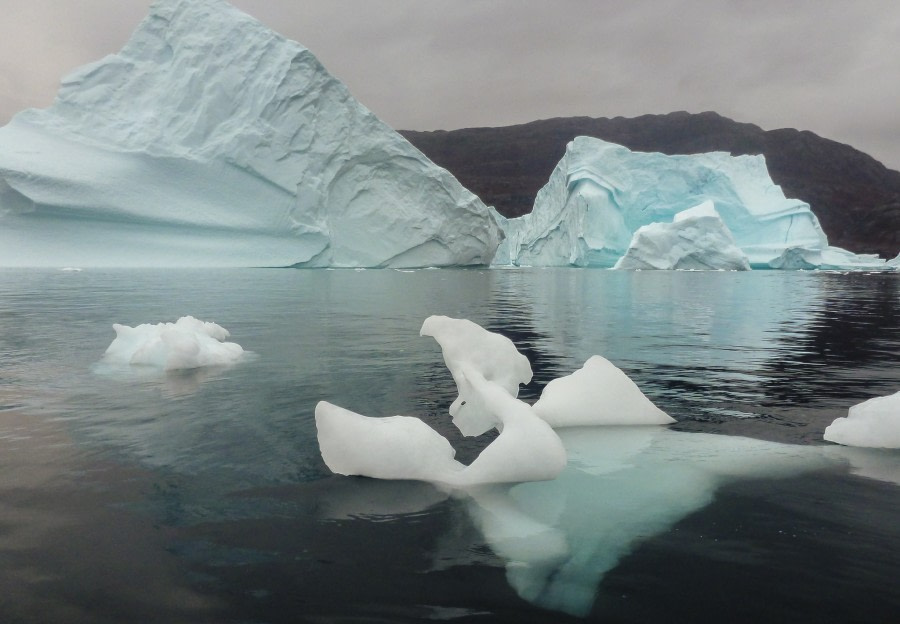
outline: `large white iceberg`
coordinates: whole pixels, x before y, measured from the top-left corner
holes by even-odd
[[[619,269],[713,270],[750,270],[750,265],[746,256],[737,246],[732,235],[715,209],[712,201],[707,201],[699,205],[676,214],[672,223],[654,223],[638,228],[624,256],[617,261],[614,268]]]
[[[54,105],[45,110],[25,110],[0,130],[0,266],[328,266],[401,267],[488,264],[501,238],[496,222],[482,202],[371,113],[300,44],[285,39],[221,0],[158,0],[122,51],[79,69],[64,79]]]
[[[763,156],[734,156],[721,152],[670,156],[658,153],[634,152],[620,145],[584,136],[573,139],[546,185],[538,192],[532,213],[511,220],[497,216],[507,234],[494,259],[495,264],[546,266],[581,266],[612,267],[627,253],[635,233],[643,226],[672,223],[678,213],[710,201],[753,268],[790,268],[782,258],[787,250],[802,250],[808,260],[820,255],[822,263],[834,269],[834,263],[859,268],[884,268],[884,262],[873,256],[859,256],[828,245],[827,237],[806,202],[787,198],[769,176]],[[665,256],[671,252],[664,249],[658,252]]]
[[[848,446],[879,448],[900,448],[900,391],[892,395],[873,398],[850,408],[847,417],[838,418],[824,430],[824,439],[829,441]]]

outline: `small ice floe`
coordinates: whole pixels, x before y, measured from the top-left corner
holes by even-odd
[[[495,429],[500,433],[468,467],[454,459],[455,451],[446,439],[420,419],[407,416],[373,418],[354,413],[322,400],[315,408],[320,453],[329,469],[337,474],[366,476],[374,478],[420,480],[462,488],[492,484],[553,480],[566,468],[567,452],[554,427],[605,424],[667,424],[675,421],[652,403],[624,373],[599,355],[590,359],[580,371],[549,383],[538,403],[533,406],[517,398],[519,387],[533,378],[530,363],[508,338],[489,331],[468,320],[433,315],[424,321],[419,335],[433,337],[441,347],[443,358],[457,386],[458,396],[448,409],[455,425],[466,436],[475,436]]]
[[[848,446],[876,448],[900,448],[900,392],[887,396],[874,398],[850,407],[847,417],[838,418],[825,429],[824,436],[825,440]]]
[[[534,405],[535,413],[555,428],[577,426],[616,425],[648,425],[669,424],[677,422],[652,403],[625,373],[602,356],[594,355],[586,361],[582,368],[570,375],[550,381],[545,387],[540,398]]]
[[[190,316],[185,316],[173,323],[143,324],[134,327],[118,324],[113,325],[116,337],[107,349],[103,357],[103,363],[151,367],[166,371],[188,370],[205,367],[230,365],[239,360],[245,352],[240,345],[227,341],[230,335],[228,331],[215,323],[202,321]]]
[[[81,268],[75,267],[62,267],[59,271],[66,272],[81,272],[82,270]]]

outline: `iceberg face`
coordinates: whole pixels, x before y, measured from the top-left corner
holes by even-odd
[[[744,253],[736,246],[733,236],[716,211],[712,201],[708,201],[695,207],[676,214],[673,223],[658,223],[642,226],[637,230],[624,256],[618,260],[614,268],[619,269],[716,270],[750,270],[750,264]]]
[[[763,156],[733,156],[720,152],[681,156],[634,152],[618,145],[590,137],[578,137],[568,144],[566,153],[537,197],[531,214],[501,222],[507,236],[495,259],[495,264],[612,267],[628,252],[635,234],[642,227],[658,224],[634,242],[640,246],[662,245],[661,249],[647,250],[648,256],[678,263],[680,254],[667,246],[683,244],[675,232],[690,230],[690,223],[674,224],[675,215],[710,201],[736,244],[753,268],[773,268],[786,249],[797,248],[814,254],[831,250],[819,222],[806,203],[786,198],[780,188],[770,180]],[[830,259],[854,263],[854,268],[881,268],[885,264],[879,259],[839,250],[830,254]],[[700,247],[717,242],[727,246],[726,255],[732,260],[733,251],[727,241],[700,240],[712,236],[708,231],[698,230],[691,235]],[[645,255],[636,249],[627,264]]]
[[[874,398],[850,408],[847,417],[838,418],[826,428],[823,436],[825,440],[848,446],[876,448],[900,448],[900,392],[892,395]]]
[[[351,97],[345,86],[329,74],[307,49],[278,35],[221,0],[158,0],[122,51],[80,69],[64,79],[55,103],[49,109],[23,111],[0,131],[0,266],[287,266],[402,267],[489,264],[502,235],[493,216],[477,198]]]

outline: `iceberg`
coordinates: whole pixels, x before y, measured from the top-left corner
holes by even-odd
[[[892,395],[874,398],[849,408],[847,417],[838,418],[824,430],[824,440],[848,446],[875,448],[887,448],[900,449],[900,391]]]
[[[110,365],[144,366],[166,371],[187,370],[213,366],[226,366],[236,362],[246,353],[240,345],[227,341],[230,335],[226,329],[215,323],[202,321],[190,316],[185,316],[172,323],[142,324],[134,327],[118,324],[113,325],[116,337],[104,353],[102,363]]]
[[[614,268],[619,269],[715,270],[750,270],[750,264],[745,254],[736,246],[733,236],[717,212],[712,201],[707,201],[695,207],[676,214],[672,223],[654,223],[642,226],[636,231],[625,255],[617,261]]]
[[[55,102],[47,109],[22,111],[0,130],[0,266],[209,266],[410,267],[489,264],[502,235],[495,219],[483,203],[368,110],[301,45],[280,36],[222,0],[158,0],[122,50],[65,76]]]
[[[721,152],[670,156],[662,154],[634,152],[622,146],[583,135],[573,140],[545,186],[538,192],[532,213],[511,220],[496,216],[506,235],[493,262],[498,265],[547,266],[614,267],[628,252],[640,227],[656,225],[634,242],[640,246],[619,268],[624,268],[638,258],[651,265],[672,263],[673,250],[668,246],[681,243],[676,231],[689,229],[690,222],[675,223],[675,215],[709,201],[752,268],[792,268],[783,258],[787,250],[796,250],[814,266],[845,266],[858,269],[886,268],[883,260],[871,255],[860,256],[828,245],[827,237],[807,203],[787,198],[769,176],[763,156],[734,156]],[[711,233],[696,231],[693,244],[698,244]],[[719,242],[734,254],[722,230]],[[651,249],[653,244],[663,245],[661,249]]]

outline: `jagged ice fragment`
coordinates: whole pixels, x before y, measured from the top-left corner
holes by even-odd
[[[230,332],[215,323],[202,321],[190,316],[185,316],[172,323],[141,324],[134,327],[118,324],[113,325],[116,337],[104,353],[103,361],[108,364],[147,366],[167,371],[192,369],[210,366],[223,366],[235,363],[245,352],[240,345],[227,341]]]

